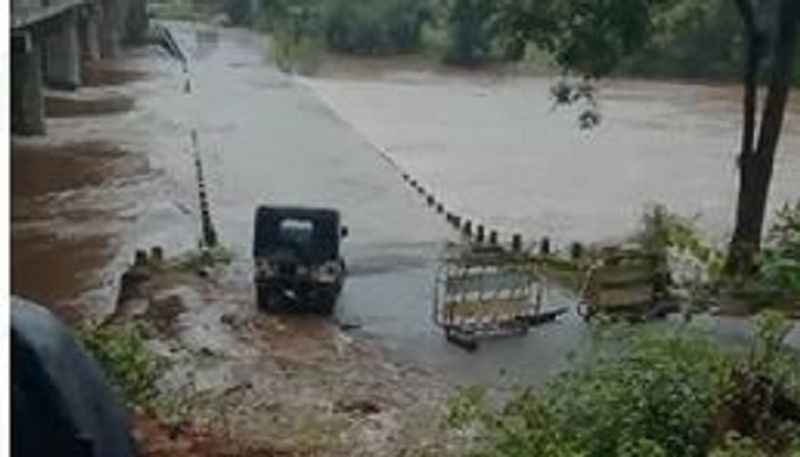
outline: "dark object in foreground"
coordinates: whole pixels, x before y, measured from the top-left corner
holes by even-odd
[[[12,296],[10,311],[11,332],[11,457],[132,457],[136,455],[134,441],[130,433],[132,428],[126,409],[106,381],[100,368],[65,326],[43,307]]]
[[[255,267],[254,277],[258,306],[265,310],[288,305],[301,309],[312,309],[328,314],[332,312],[337,298],[343,287],[345,275],[345,264],[339,253],[340,242],[347,234],[347,227],[341,226],[339,212],[331,209],[261,206],[256,210],[253,252]]]

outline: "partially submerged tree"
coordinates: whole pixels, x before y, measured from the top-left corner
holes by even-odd
[[[744,77],[743,124],[739,162],[739,189],[734,233],[730,244],[727,269],[730,274],[747,275],[753,272],[760,247],[768,195],[775,156],[781,133],[796,60],[800,22],[800,0],[728,0],[735,3],[743,24],[745,62]],[[619,65],[622,59],[643,49],[657,30],[659,16],[676,4],[678,0],[618,0],[606,2],[583,0],[504,0],[502,22],[506,34],[532,42],[552,54],[566,75],[580,75],[585,81],[576,85],[557,85],[554,94],[557,103],[571,103],[587,99],[594,105],[586,83],[607,75]],[[766,77],[767,93],[759,123],[757,119],[759,81]],[[582,125],[589,126],[600,119],[590,109],[582,115]]]

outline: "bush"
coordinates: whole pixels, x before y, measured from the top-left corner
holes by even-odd
[[[648,331],[634,330],[609,339],[603,338],[605,349],[582,368],[567,373],[539,392],[529,389],[520,390],[498,408],[488,406],[480,390],[467,388],[451,405],[448,424],[467,433],[470,456],[565,456],[574,457],[661,456],[665,457],[762,455],[787,456],[795,449],[800,423],[781,412],[795,408],[795,414],[800,414],[799,370],[800,360],[796,353],[782,345],[790,325],[779,314],[767,313],[758,318],[758,338],[750,352],[733,350],[712,339],[678,330],[657,334]]]
[[[429,13],[425,2],[421,0],[330,0],[324,3],[325,39],[330,50],[352,54],[379,55],[406,53],[417,50],[420,45],[422,27]]]
[[[796,295],[800,295],[800,200],[792,205],[787,204],[777,212],[775,221],[769,231],[766,244],[761,257],[760,275],[767,284]]]
[[[297,73],[303,75],[312,75],[317,72],[322,62],[324,46],[319,38],[311,36],[304,36],[296,37],[282,26],[278,25],[275,29],[272,36],[271,49],[272,57],[281,70],[288,73]]]
[[[443,59],[445,63],[468,67],[475,67],[488,61],[492,53],[492,45],[494,37],[493,20],[498,8],[495,1],[490,0],[452,0],[447,9],[448,44]]]
[[[286,0],[262,0],[262,16],[258,21],[260,28],[269,31],[280,31],[293,35],[293,43],[300,43],[308,39],[312,42],[323,43],[330,50],[349,54],[364,55],[388,55],[415,51],[420,47],[423,23],[430,17],[428,2],[424,0],[308,0],[290,3]]]
[[[676,335],[660,336],[647,335],[635,337],[630,343],[632,348],[621,356],[604,356],[586,369],[567,375],[551,387],[550,403],[558,422],[569,427],[580,448],[590,450],[591,456],[617,456],[619,451],[644,442],[664,455],[687,456],[702,455],[710,440],[713,429],[712,415],[724,375],[731,362],[729,356],[705,339]]]
[[[224,10],[232,25],[250,25],[253,18],[253,13],[251,10],[251,0],[225,0],[224,6]]]
[[[120,391],[126,400],[137,406],[147,406],[157,397],[157,391],[154,384],[160,373],[160,363],[149,351],[144,344],[146,337],[146,329],[139,325],[127,324],[129,325],[113,325],[79,329],[78,333],[83,343],[98,361],[111,381]]]

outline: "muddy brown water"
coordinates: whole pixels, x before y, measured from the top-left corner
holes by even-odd
[[[69,302],[77,305],[111,299],[116,277],[138,247],[163,245],[169,254],[195,247],[198,239],[196,187],[189,137],[192,128],[198,131],[214,222],[223,242],[235,251],[240,275],[238,295],[248,296],[252,219],[256,206],[263,203],[319,205],[340,208],[351,233],[343,248],[351,273],[336,311],[339,320],[360,325],[359,334],[376,340],[399,360],[442,373],[454,382],[510,385],[520,382],[541,383],[566,366],[592,343],[589,328],[572,313],[523,337],[489,340],[473,355],[446,343],[430,318],[435,270],[445,242],[458,237],[402,180],[399,171],[381,153],[422,181],[449,207],[507,232],[521,231],[528,239],[550,233],[557,241],[598,239],[625,235],[636,225],[643,203],[660,200],[683,214],[701,213],[699,223],[720,240],[729,231],[734,191],[738,92],[733,88],[617,81],[603,91],[604,126],[589,135],[576,130],[574,113],[550,111],[547,96],[550,80],[542,78],[493,78],[397,71],[376,79],[300,78],[281,73],[266,58],[265,39],[240,30],[220,29],[214,34],[202,33],[200,25],[169,24],[190,58],[191,96],[182,93],[185,81],[181,66],[156,49],[140,50],[122,60],[123,68],[146,72],[149,76],[114,87],[112,93],[136,98],[131,111],[107,117],[50,119],[48,146],[77,139],[105,142],[146,158],[147,172],[101,182],[76,194],[67,191],[18,205],[78,213],[87,207],[103,215],[84,222],[44,217],[52,249],[16,256],[32,265],[19,268],[17,283],[46,297],[51,284],[36,276],[37,266],[56,251],[82,259],[83,246],[66,244],[62,239],[90,239],[97,233],[111,246],[112,257],[58,267],[63,274],[79,271],[95,280]],[[800,135],[796,126],[800,109],[795,99],[779,155],[771,207],[800,194]],[[746,340],[752,329],[747,321],[709,319],[698,324],[738,341]],[[553,288],[548,299],[551,306],[574,306],[574,296]],[[17,224],[15,230],[23,236],[37,224]],[[32,181],[13,192],[31,193]]]
[[[113,207],[96,202],[94,197],[86,197],[94,192],[106,193],[119,179],[147,173],[147,162],[142,156],[125,151],[115,145],[99,141],[69,142],[59,144],[12,142],[11,144],[11,288],[13,293],[52,306],[61,316],[76,320],[87,312],[80,298],[89,292],[106,286],[102,272],[116,256],[113,221],[119,215]]]
[[[46,116],[54,118],[95,116],[125,112],[131,110],[134,104],[134,100],[130,98],[122,96],[110,96],[105,98],[95,99],[77,99],[49,94],[45,98],[45,112]]]
[[[572,241],[591,242],[618,239],[634,232],[645,207],[661,202],[673,211],[693,219],[714,243],[723,244],[731,231],[738,181],[736,163],[740,124],[740,89],[736,86],[722,86],[618,80],[601,83],[597,96],[603,123],[596,129],[582,132],[577,125],[577,109],[554,109],[548,93],[554,78],[538,77],[469,77],[420,71],[395,71],[365,80],[338,76],[304,80],[333,110],[458,214],[499,229],[506,242],[515,231],[532,241],[548,235],[562,249]],[[769,211],[800,196],[800,96],[793,95],[777,156]]]
[[[142,80],[148,76],[146,71],[121,68],[115,66],[113,61],[98,61],[88,63],[84,66],[83,81],[83,85],[89,87],[98,87],[123,85]]]

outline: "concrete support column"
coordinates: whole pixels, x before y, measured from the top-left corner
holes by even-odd
[[[99,48],[101,58],[112,58],[117,56],[119,51],[120,37],[118,23],[119,9],[118,0],[98,0],[99,14],[98,23]]]
[[[125,19],[125,43],[129,45],[139,45],[145,42],[149,25],[149,20],[147,12],[147,0],[129,0],[127,4],[127,9]]]
[[[79,26],[80,26],[81,57],[83,61],[94,61],[99,60],[101,55],[100,50],[99,36],[98,15],[96,11],[85,10],[81,13]]]
[[[11,80],[11,132],[26,135],[43,134],[45,130],[43,94],[42,89],[42,58],[41,47],[28,34],[15,36],[12,33]]]
[[[77,12],[73,11],[62,18],[59,24],[45,39],[45,82],[53,87],[73,90],[81,86],[81,47]]]

